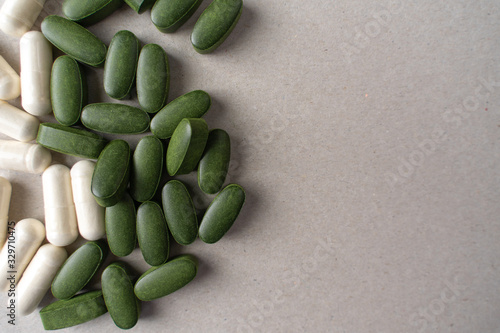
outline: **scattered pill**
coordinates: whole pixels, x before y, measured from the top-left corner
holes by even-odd
[[[126,191],[121,199],[115,205],[105,208],[105,223],[107,240],[111,251],[113,254],[119,257],[123,257],[129,255],[134,250],[137,241],[136,232],[136,211],[134,202],[128,193]]]
[[[5,0],[1,9],[0,10],[0,29],[7,34],[14,37],[20,37],[24,34],[29,31],[38,17],[46,0]]]
[[[0,132],[11,137],[12,138],[22,142],[26,142],[34,140],[38,132],[38,128],[40,123],[36,117],[4,101],[0,100]]]
[[[82,111],[81,118],[83,125],[89,129],[103,133],[122,134],[139,134],[145,132],[149,127],[150,119],[148,114],[144,111],[138,108],[124,104],[112,103],[96,103],[85,106]]]
[[[0,54],[0,100],[10,100],[15,99],[20,96],[21,90],[20,81],[20,77],[16,72]]]
[[[203,154],[198,166],[198,172],[197,176],[200,189],[204,192],[210,194],[215,194],[222,188],[229,168],[231,148],[230,147],[230,138],[226,131],[219,129],[214,129],[209,132],[207,143]]]
[[[122,0],[95,0],[91,1],[71,0],[65,0],[62,5],[62,13],[69,19],[83,25],[89,25],[97,23],[110,15],[124,4]]]
[[[163,165],[165,157],[164,153],[163,144],[158,138],[151,136],[144,136],[139,142],[134,152],[132,160],[132,165],[130,181],[130,194],[137,202],[144,202],[152,199],[155,194],[161,179],[163,169]]]
[[[10,140],[0,140],[0,169],[11,170],[37,174],[42,173],[50,164],[52,160],[51,153],[41,145]]]
[[[157,266],[163,264],[168,259],[170,246],[169,243],[169,235],[166,221],[161,207],[156,202],[148,201],[141,204],[137,210],[137,235],[139,246],[145,261],[152,266]]]
[[[189,19],[193,15],[200,5],[203,0],[157,0],[155,3],[151,11],[151,19],[153,23],[161,32],[168,33],[173,33]]]

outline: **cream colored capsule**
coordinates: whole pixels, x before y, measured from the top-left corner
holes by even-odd
[[[45,229],[43,223],[36,219],[28,218],[20,221],[16,224],[14,229],[8,235],[7,240],[0,253],[0,289],[2,291],[14,288],[17,282],[25,269],[45,238]]]
[[[42,176],[42,181],[45,217],[45,222],[47,237],[48,241],[54,245],[59,246],[66,246],[74,242],[78,236],[77,222],[75,208],[73,201],[70,172],[69,168],[60,164],[55,164],[46,169]]]
[[[11,184],[6,178],[0,177],[0,247],[4,244],[6,237],[7,232],[8,216],[9,209],[11,196],[12,188]]]
[[[43,147],[37,144],[19,142],[12,140],[0,140],[0,169],[19,171],[37,174],[41,173],[50,165],[52,158],[50,151]]]
[[[20,316],[25,316],[31,314],[39,304],[50,287],[52,281],[58,270],[67,257],[67,253],[64,248],[55,246],[51,244],[45,244],[39,248],[35,255],[28,266],[25,270],[23,275],[17,286],[16,300],[17,312]]]
[[[101,238],[105,235],[104,212],[104,208],[98,205],[91,191],[91,185],[92,177],[95,166],[95,162],[87,160],[83,160],[76,163],[71,170],[71,178],[73,194],[73,199],[75,204],[78,227],[80,234],[85,239],[93,241]]]
[[[25,33],[30,30],[42,10],[45,0],[6,0],[0,10],[0,29],[7,34],[14,37],[20,37]]]
[[[36,116],[40,116],[48,114],[52,112],[50,96],[50,82],[51,70],[53,61],[52,56],[52,46],[40,31],[30,31],[23,35],[20,41],[20,49],[21,67],[20,71],[21,77],[21,100],[23,108],[28,112]]]
[[[20,77],[4,58],[0,54],[0,100],[9,100],[14,99],[20,96],[21,91],[20,84]]]
[[[0,100],[0,132],[20,141],[25,142],[31,141],[35,139],[37,135],[40,122],[37,118],[15,107],[4,101]]]

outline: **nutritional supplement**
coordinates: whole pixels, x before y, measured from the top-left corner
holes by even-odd
[[[11,197],[12,190],[12,186],[10,182],[4,177],[0,177],[0,246],[4,246],[3,245],[6,239],[7,234],[8,220],[8,216]]]
[[[0,100],[8,100],[15,99],[20,96],[21,90],[20,81],[20,77],[16,72],[0,54]]]
[[[43,223],[36,219],[28,218],[20,221],[16,224],[12,235],[9,235],[0,253],[0,292],[15,286],[23,273],[25,269],[45,238],[45,229]],[[14,254],[11,253],[14,248]]]
[[[42,21],[41,28],[42,32],[47,39],[57,48],[82,63],[95,67],[103,66],[106,56],[107,48],[104,43],[88,30],[77,23],[56,15],[49,15]]]
[[[40,317],[45,330],[55,330],[70,327],[87,322],[100,316],[106,313],[107,309],[102,295],[102,291],[98,290],[81,294],[68,300],[60,300],[48,305],[40,310]]]
[[[232,226],[245,202],[245,193],[242,187],[236,184],[229,184],[217,195],[207,209],[200,224],[199,231],[199,236],[202,241],[209,244],[214,243],[220,240]]]
[[[46,0],[5,0],[1,9],[0,10],[0,29],[7,34],[14,37],[20,37],[24,34],[29,31],[38,17]]]
[[[67,253],[64,248],[55,246],[51,244],[45,244],[40,247],[23,274],[21,279],[17,287],[17,311],[20,316],[26,316],[32,313],[39,304],[49,289],[52,281],[58,270],[67,257]]]
[[[169,253],[169,238],[168,229],[162,209],[157,203],[148,200],[140,205],[137,211],[137,235],[139,246],[145,261],[152,266],[157,266],[163,264],[168,259]]]
[[[73,196],[76,212],[78,228],[81,236],[88,240],[97,240],[101,238],[105,235],[104,208],[97,204],[91,190],[91,182],[95,166],[95,162],[87,160],[83,160],[74,164],[70,171]]]
[[[193,15],[200,5],[203,0],[157,0],[155,3],[151,11],[151,19],[153,23],[161,32],[168,33],[174,32],[188,20]]]
[[[121,199],[115,205],[105,208],[105,223],[107,239],[110,250],[115,256],[122,257],[129,255],[134,249],[136,245],[136,211],[134,202],[128,193],[126,191]]]
[[[194,256],[188,254],[177,257],[160,266],[152,267],[139,277],[133,290],[138,298],[143,301],[149,301],[163,297],[180,289],[193,280],[197,272],[198,261]]]
[[[116,262],[109,265],[103,272],[101,278],[101,282],[103,297],[111,317],[116,325],[117,326],[122,329],[129,329],[135,326],[139,318],[140,312],[140,302],[135,295],[134,290],[134,286],[130,278],[131,274],[128,269],[123,263]]]
[[[198,232],[198,223],[195,208],[190,195],[187,189],[183,183],[177,180],[171,180],[165,184],[162,190],[162,201],[163,209],[169,230],[176,242],[182,245],[187,245],[192,243],[196,239]]]
[[[125,4],[126,3],[135,11],[140,14],[152,7],[156,0],[125,0]]]
[[[203,153],[208,137],[208,128],[205,120],[196,118],[184,118],[179,124],[175,130],[169,143],[167,151],[167,168],[168,172],[171,176],[189,173],[195,169]]]
[[[81,120],[84,126],[88,128],[99,132],[117,134],[139,134],[145,132],[149,127],[150,119],[148,114],[144,111],[138,108],[123,104],[111,103],[96,103],[85,106],[82,111]]]
[[[123,99],[128,97],[135,80],[140,47],[140,43],[136,36],[131,32],[127,30],[121,30],[116,33],[110,43],[104,66],[104,74],[103,79],[104,85],[104,89],[108,96],[117,99]]]
[[[115,11],[122,6],[123,2],[122,0],[95,0],[91,1],[71,0],[65,0],[62,5],[63,14],[69,19],[84,25],[89,25],[97,23],[113,13]]]
[[[51,243],[57,246],[66,246],[72,244],[78,236],[76,214],[71,185],[70,169],[64,165],[60,164],[56,164],[47,168],[42,175],[43,195],[45,215],[45,224],[47,236],[47,240]]]
[[[51,153],[39,144],[26,143],[10,140],[0,140],[0,169],[11,170],[37,174],[42,173],[50,164],[52,160]]]
[[[153,118],[150,125],[152,133],[157,137],[161,139],[167,139],[171,137],[174,131],[183,118],[201,118],[209,109],[211,105],[211,99],[209,94],[202,90],[195,90],[181,96],[170,102],[157,113]]]
[[[87,87],[86,76],[82,66],[76,60],[69,56],[64,55],[57,58],[53,64],[51,74],[51,82],[50,87],[52,107],[55,118],[61,124],[67,126],[73,125],[79,121],[82,109],[87,102],[88,97],[87,92]]]
[[[142,49],[140,53],[137,67],[136,82],[137,97],[140,105],[143,110],[149,113],[156,113],[165,105],[168,96],[170,76],[169,65],[167,55],[161,46],[154,44],[147,44]]]
[[[199,18],[194,27],[191,36],[191,41],[194,48],[198,53],[205,54],[213,51],[224,42],[236,25],[241,15],[243,4],[242,0],[214,0],[204,11]]]
[[[132,165],[130,181],[130,194],[137,202],[144,202],[152,199],[156,192],[160,181],[163,169],[163,162],[165,158],[163,144],[158,138],[151,136],[144,136],[139,142],[134,152],[132,160]]]
[[[55,298],[62,299],[68,299],[72,297],[84,287],[91,279],[103,263],[107,255],[108,251],[106,241],[100,240],[85,243],[69,256],[63,264],[52,281],[51,290]]]
[[[41,32],[35,31],[30,31],[23,35],[20,41],[20,59],[21,67],[20,71],[21,87],[21,100],[23,108],[28,112],[36,116],[41,116],[49,114],[52,112],[50,97],[50,83],[51,69],[53,61],[52,56],[52,49],[51,45],[46,39]]]
[[[211,194],[217,193],[223,186],[227,173],[229,167],[231,150],[230,145],[230,138],[226,131],[219,129],[210,130],[204,153],[198,165],[198,183],[201,190],[206,193]]]
[[[17,108],[4,101],[0,100],[0,132],[22,142],[26,142],[34,140],[37,137],[38,129],[40,123],[38,119],[24,111]]]

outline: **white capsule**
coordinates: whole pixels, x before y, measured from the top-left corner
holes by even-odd
[[[20,77],[4,58],[0,54],[0,100],[8,100],[15,99],[20,96],[21,91],[20,84]]]
[[[87,160],[83,160],[76,163],[71,170],[71,178],[73,194],[73,199],[75,204],[78,226],[80,234],[82,237],[88,240],[96,240],[101,238],[105,235],[104,212],[104,208],[98,205],[91,191],[91,185],[92,177],[95,166],[95,162]]]
[[[52,47],[40,31],[30,31],[23,35],[20,41],[20,49],[21,67],[20,71],[21,77],[21,100],[23,108],[29,113],[38,116],[46,115],[52,112],[50,96],[50,82],[51,70],[53,61],[52,56]]]
[[[8,216],[9,209],[12,189],[11,183],[6,179],[0,176],[0,247],[4,244],[6,237],[7,232]]]
[[[41,173],[50,165],[52,158],[50,151],[37,144],[27,143],[11,140],[0,140],[0,169],[19,171],[37,174]]]
[[[64,248],[55,246],[51,244],[45,244],[39,248],[35,255],[28,266],[25,270],[17,286],[16,300],[17,312],[20,316],[26,316],[32,313],[39,304],[50,287],[53,279],[60,267],[67,258],[67,253]]]
[[[56,164],[47,168],[42,175],[43,197],[44,201],[45,219],[46,232],[48,241],[54,245],[59,246],[67,246],[74,242],[78,236],[78,232],[75,208],[73,201],[70,172],[69,168],[60,164]]]
[[[40,122],[37,118],[18,108],[4,101],[0,100],[0,132],[20,141],[25,142],[31,141],[35,139],[37,135]]]
[[[45,0],[6,0],[0,10],[0,29],[10,36],[16,37],[20,37],[25,33],[30,30],[42,10]]]
[[[0,253],[0,290],[12,289],[16,284],[25,269],[45,238],[45,229],[43,223],[38,220],[32,218],[28,218],[20,221],[16,224],[14,230],[10,233]]]

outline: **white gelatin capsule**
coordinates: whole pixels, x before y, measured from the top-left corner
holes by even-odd
[[[15,99],[20,96],[21,91],[20,84],[20,77],[0,54],[0,100],[8,100]]]
[[[31,314],[39,304],[50,287],[52,281],[58,270],[67,257],[67,253],[64,248],[55,246],[51,244],[45,244],[39,248],[35,255],[26,269],[19,282],[17,288],[16,299],[17,313],[21,316],[25,316]]]
[[[6,0],[0,10],[0,29],[7,34],[16,37],[20,37],[25,33],[30,30],[42,10],[45,0]]]
[[[36,219],[28,218],[20,221],[16,224],[14,230],[8,236],[7,240],[0,253],[0,290],[3,291],[14,287],[25,269],[45,238],[45,229],[43,223]]]
[[[12,189],[11,183],[6,179],[0,176],[0,247],[4,244],[6,237],[7,232],[8,216],[9,209]]]
[[[0,169],[11,170],[32,173],[36,174],[41,173],[49,166],[52,160],[51,153],[45,148],[37,144],[19,142],[12,140],[0,140]]]
[[[75,204],[78,226],[80,234],[82,237],[88,240],[96,240],[101,238],[105,235],[104,212],[104,208],[98,205],[91,191],[91,185],[92,177],[95,166],[95,162],[87,160],[83,160],[76,163],[71,170],[71,178],[73,194],[73,199]]]
[[[69,168],[60,164],[56,164],[47,168],[42,175],[43,197],[44,201],[45,219],[46,232],[48,241],[54,245],[59,246],[67,246],[74,242],[78,236],[77,222],[75,208],[73,201],[70,172]]]
[[[27,113],[4,101],[0,100],[0,132],[20,141],[25,142],[31,141],[35,139],[37,135],[40,122],[37,118]]]
[[[40,31],[30,31],[23,35],[20,41],[20,49],[21,67],[20,71],[21,77],[21,100],[23,108],[29,113],[38,116],[46,115],[52,112],[50,96],[50,82],[51,70],[53,61],[52,56],[52,46]]]

